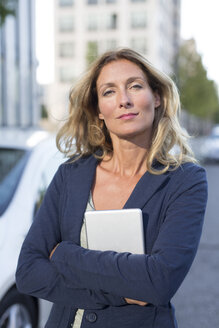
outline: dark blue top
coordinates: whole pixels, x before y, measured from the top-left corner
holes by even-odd
[[[146,254],[140,255],[108,251],[104,252],[84,249],[80,245],[80,232],[88,198],[93,183],[98,162],[92,155],[71,163],[62,164],[56,173],[22,247],[16,275],[17,287],[21,292],[51,301],[54,303],[46,328],[63,328],[71,326],[77,308],[85,309],[84,316],[82,322],[82,328],[92,327],[97,328],[168,328],[177,327],[175,320],[173,308],[170,301],[185,277],[195,257],[201,234],[207,198],[207,186],[205,170],[192,163],[187,163],[175,170],[160,175],[156,175],[146,172],[139,181],[123,208],[142,208],[144,222]],[[129,305],[124,301],[124,297],[148,302],[148,306]],[[60,244],[49,261],[49,254],[57,243]]]

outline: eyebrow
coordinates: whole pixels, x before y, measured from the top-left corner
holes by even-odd
[[[126,82],[128,84],[129,84],[135,81],[135,80],[139,80],[139,79],[145,82],[146,82],[146,78],[140,77],[142,76],[135,76],[128,78]],[[113,82],[106,82],[108,83],[101,84],[98,89],[100,90],[103,87],[111,87],[115,86],[115,83]]]

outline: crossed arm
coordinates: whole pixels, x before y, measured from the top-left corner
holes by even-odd
[[[127,304],[129,304],[133,305],[133,304],[141,306],[145,306],[149,303],[146,302],[135,300],[128,298],[124,298],[124,300],[125,300]],[[56,249],[59,245],[59,242],[52,250],[49,256],[50,261]]]

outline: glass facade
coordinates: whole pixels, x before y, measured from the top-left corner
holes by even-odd
[[[25,0],[14,2],[15,16],[10,15],[6,17],[5,23],[0,28],[0,83],[0,126],[14,126],[24,127],[37,125],[39,120],[38,104],[37,99],[36,67],[37,63],[35,55],[35,32],[34,28],[35,20],[35,5],[34,1]],[[22,11],[22,17],[20,14]]]
[[[2,31],[0,27],[0,125],[2,125],[3,121],[3,57],[2,40]]]

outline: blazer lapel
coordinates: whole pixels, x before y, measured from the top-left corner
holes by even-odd
[[[95,157],[91,156],[85,159],[81,159],[81,163],[78,166],[76,170],[74,166],[78,164],[74,162],[73,167],[68,177],[68,187],[69,203],[69,207],[73,213],[72,216],[74,219],[74,223],[72,226],[72,221],[70,222],[68,227],[72,240],[79,244],[80,238],[80,232],[83,221],[84,213],[89,198],[89,194],[95,177],[96,168],[98,161]]]
[[[143,209],[143,208],[153,195],[161,188],[166,184],[169,179],[169,174],[168,172],[164,174],[158,175],[152,174],[148,172],[146,172],[139,181],[133,191],[126,203],[124,207],[125,208],[138,208]]]

